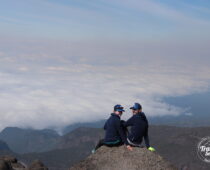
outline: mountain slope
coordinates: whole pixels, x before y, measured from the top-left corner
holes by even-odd
[[[39,152],[42,152],[47,151],[53,149],[54,145],[56,144],[57,140],[60,136],[54,131],[49,129],[38,130],[28,129],[23,129],[15,127],[6,127],[0,134],[0,140],[2,140],[6,142],[11,149],[12,150],[17,153]]]
[[[6,142],[0,140],[0,151],[4,151],[2,150],[6,151],[10,151],[10,148],[9,147],[6,143]]]
[[[77,123],[66,126],[62,131],[62,132],[64,135],[76,129],[81,127],[96,128],[101,128],[103,127],[106,120],[104,119],[105,120],[101,120],[93,122],[89,122]]]
[[[94,147],[94,145],[101,137],[102,139],[104,135],[104,131],[103,129],[93,128],[81,127],[76,129],[71,132],[70,132],[59,138],[56,145],[55,146],[56,149],[63,149],[71,147],[77,147],[81,145],[85,145],[87,143],[92,143],[92,147]]]
[[[169,161],[180,169],[184,167],[193,170],[205,170],[210,169],[210,164],[205,163],[198,158],[196,151],[198,142],[205,136],[210,136],[210,127],[201,127],[191,128],[183,127],[161,126],[150,126],[149,131],[150,141],[151,145],[155,147],[158,153],[165,159]],[[66,169],[76,163],[84,159],[89,155],[99,139],[103,137],[104,133],[103,129],[91,128],[84,128],[79,128],[57,139],[57,143],[53,149],[49,151],[40,153],[29,153],[18,155],[17,154],[17,158],[26,163],[30,164],[33,159],[39,159],[51,169]]]
[[[174,166],[167,161],[162,158],[161,156],[156,153],[153,153],[149,151],[145,148],[133,148],[133,151],[128,151],[126,147],[125,146],[115,147],[109,147],[103,146],[97,150],[95,154],[89,156],[88,158],[74,166],[69,169],[72,170],[106,170],[110,169],[115,170],[164,170],[178,170]]]
[[[32,160],[37,159],[39,159],[45,163],[48,168],[52,169],[61,170],[71,166],[81,160],[86,158],[89,154],[90,155],[91,151],[95,146],[96,142],[101,138],[102,138],[104,133],[102,129],[92,128],[82,128],[82,127],[73,131],[66,134],[66,135],[62,136],[58,139],[57,143],[54,149],[46,152],[38,153],[26,153],[18,156],[18,158],[27,164],[30,164]]]
[[[157,150],[160,154],[162,156],[170,161],[179,168],[186,167],[191,170],[198,170],[196,169],[203,170],[210,169],[210,164],[207,164],[200,160],[197,155],[197,145],[199,141],[200,143],[201,138],[205,137],[210,135],[210,127],[200,127],[194,128],[166,126],[151,126],[149,130],[150,139],[151,143]]]

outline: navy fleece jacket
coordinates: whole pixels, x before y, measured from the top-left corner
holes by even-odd
[[[136,144],[141,144],[143,137],[144,137],[146,148],[150,147],[148,133],[148,121],[144,113],[142,112],[139,113],[134,115],[124,123],[124,126],[127,127],[131,126],[130,132],[128,136],[128,139],[132,142]]]
[[[105,135],[104,141],[105,143],[108,142],[113,142],[119,140],[123,142],[124,144],[128,144],[126,138],[126,134],[124,130],[123,131],[123,127],[120,120],[120,116],[117,115],[113,113],[111,113],[111,115],[107,121],[106,122],[104,126],[105,132],[106,130]]]

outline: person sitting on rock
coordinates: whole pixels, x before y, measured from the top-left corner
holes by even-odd
[[[114,106],[114,110],[110,117],[109,118],[106,122],[104,126],[105,134],[105,138],[100,140],[96,146],[94,150],[92,150],[92,153],[96,152],[94,151],[96,150],[103,145],[110,146],[110,147],[115,146],[119,146],[124,144],[128,145],[128,149],[129,149],[129,145],[126,139],[126,133],[123,126],[122,127],[121,120],[121,115],[123,114],[124,110],[124,108],[120,105],[118,104]]]
[[[125,122],[123,124],[124,127],[126,128],[130,126],[131,127],[130,131],[127,136],[127,141],[129,144],[130,145],[134,147],[142,147],[142,145],[141,145],[143,137],[144,137],[145,144],[147,148],[151,151],[155,151],[156,150],[152,147],[150,147],[148,132],[148,121],[144,113],[143,111],[142,113],[142,107],[139,103],[135,103],[133,107],[129,108],[132,110],[133,116]]]

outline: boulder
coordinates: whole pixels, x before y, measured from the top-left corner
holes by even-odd
[[[10,164],[7,162],[3,160],[0,160],[0,170],[13,170]]]

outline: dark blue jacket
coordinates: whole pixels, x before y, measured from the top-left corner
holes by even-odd
[[[148,121],[144,113],[142,112],[134,115],[124,123],[125,128],[126,127],[131,126],[130,133],[128,135],[128,139],[132,142],[136,144],[141,144],[143,137],[144,137],[146,148],[150,147],[148,133]]]
[[[104,141],[105,143],[108,142],[113,142],[119,140],[123,142],[125,144],[127,144],[126,135],[120,120],[120,116],[117,115],[113,113],[111,113],[111,115],[107,121],[106,122],[104,126],[105,131],[106,129]]]

